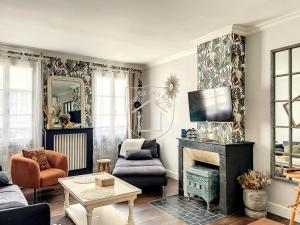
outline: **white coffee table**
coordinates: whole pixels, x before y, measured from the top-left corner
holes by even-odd
[[[98,224],[105,225],[111,225],[115,224],[117,225],[134,224],[133,211],[134,201],[137,197],[137,195],[143,192],[139,189],[115,177],[115,186],[105,187],[102,188],[95,185],[95,176],[113,176],[106,173],[94,173],[92,174],[82,175],[78,176],[62,178],[59,179],[59,183],[64,187],[65,199],[64,206],[66,215],[69,216],[76,225],[94,225]],[[117,203],[123,202],[128,201],[129,212],[128,219],[125,218],[123,214],[110,205]],[[79,204],[69,205],[69,193],[78,200]]]

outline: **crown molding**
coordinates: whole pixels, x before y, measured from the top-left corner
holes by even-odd
[[[219,37],[226,35],[230,33],[235,33],[243,36],[246,35],[247,31],[246,27],[239,25],[234,24],[220,29],[216,31],[210,33],[198,38],[191,41],[192,45],[196,47],[188,49],[187,49],[165,57],[158,59],[146,64],[145,69],[146,69],[162,64],[181,58],[195,53],[197,52],[197,45],[201,44]]]
[[[146,64],[144,69],[148,69],[155,66],[166,63],[172,61],[176,60],[189,55],[195,54],[197,50],[196,46],[193,48],[187,49],[171,55],[169,56],[158,59]]]
[[[284,15],[270,19],[265,21],[248,27],[246,35],[249,35],[266,30],[274,26],[290,21],[299,17],[300,17],[300,11],[297,11]]]

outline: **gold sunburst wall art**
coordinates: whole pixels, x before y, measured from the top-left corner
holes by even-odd
[[[165,83],[165,88],[164,86],[166,96],[169,98],[173,99],[177,97],[176,96],[179,91],[179,79],[175,76],[177,75],[171,74],[167,79]]]

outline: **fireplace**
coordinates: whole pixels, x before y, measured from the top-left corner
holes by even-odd
[[[253,168],[253,142],[247,142],[226,144],[216,143],[205,143],[194,139],[178,138],[179,168],[178,167],[179,181],[179,194],[187,196],[186,195],[184,188],[186,180],[185,173],[186,169],[198,163],[205,163],[206,166],[212,166],[219,169],[220,177],[220,184],[219,188],[220,192],[219,205],[219,209],[222,214],[228,215],[242,209],[242,191],[237,182],[236,177],[245,172]]]

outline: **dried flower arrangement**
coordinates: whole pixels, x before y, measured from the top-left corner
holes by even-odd
[[[272,180],[261,172],[249,170],[247,173],[242,174],[242,175],[237,177],[237,179],[239,183],[243,189],[259,190],[263,189],[269,185],[270,185]]]
[[[47,105],[46,104],[43,108],[43,110],[45,114],[47,117],[47,128],[50,129],[54,127],[53,119],[55,118],[60,111],[61,109],[61,105],[62,104],[58,103],[56,104],[50,108],[49,109]]]

